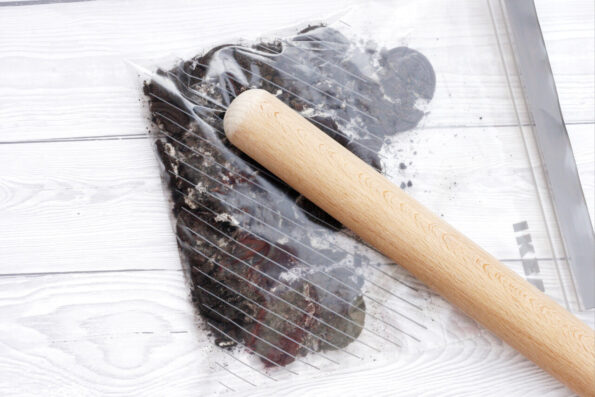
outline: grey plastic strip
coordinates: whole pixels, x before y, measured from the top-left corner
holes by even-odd
[[[574,157],[560,107],[554,80],[546,49],[533,0],[505,0],[509,24],[514,37],[515,50],[521,81],[524,88],[528,106],[535,125],[535,137],[545,169],[561,234],[565,245],[567,256],[582,305],[586,308],[595,308],[595,237],[580,182]]]

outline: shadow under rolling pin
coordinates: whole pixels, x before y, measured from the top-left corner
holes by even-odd
[[[254,89],[242,93],[231,103],[224,117],[224,132],[232,143],[391,259],[403,266],[419,279],[580,395],[595,396],[595,333],[589,327],[412,198],[375,170],[268,92]]]

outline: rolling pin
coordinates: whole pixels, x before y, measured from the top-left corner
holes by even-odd
[[[580,395],[595,396],[595,333],[589,327],[400,189],[386,178],[267,91],[254,89],[243,92],[231,103],[224,117],[224,131],[230,142],[335,218],[385,255],[405,268],[416,277]]]

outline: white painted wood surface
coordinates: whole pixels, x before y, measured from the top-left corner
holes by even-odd
[[[246,386],[213,364],[230,359],[209,346],[189,303],[155,159],[145,135],[137,79],[124,59],[146,64],[192,55],[201,47],[233,39],[241,22],[244,38],[336,11],[339,2],[303,1],[294,2],[290,13],[284,3],[276,1],[219,3],[214,7],[203,2],[92,2],[0,8],[0,286],[0,395],[208,395],[225,389],[212,376],[239,390]],[[523,272],[511,224],[527,219],[538,254],[557,257],[557,247],[551,248],[540,209],[522,205],[533,201],[530,176],[520,139],[499,59],[457,59],[475,45],[497,45],[485,37],[485,27],[467,23],[485,14],[486,3],[468,1],[463,14],[453,13],[466,31],[453,30],[436,41],[430,30],[440,19],[440,13],[428,14],[428,35],[407,35],[408,13],[416,2],[404,2],[395,29],[404,42],[427,53],[446,86],[440,84],[423,135],[413,131],[398,138],[424,144],[411,170],[417,176],[411,193],[518,271]],[[470,324],[465,332],[458,323],[450,330],[455,336],[446,344],[365,363],[353,368],[289,378],[273,383],[255,378],[260,387],[249,392],[255,395],[463,395],[570,395],[568,390],[506,346]],[[536,0],[537,6],[584,190],[593,217],[594,189],[594,13],[592,1]],[[482,145],[479,139],[500,140],[520,150],[506,158],[496,151],[461,161],[460,154]],[[558,277],[551,259],[542,262],[545,290],[564,303],[562,287],[570,282],[566,273]],[[496,183],[489,197],[474,194],[472,184],[487,174]],[[469,61],[480,63],[486,76],[469,75],[465,68]],[[451,159],[440,150],[446,142],[459,142]],[[593,325],[593,312],[584,312],[581,318]],[[491,214],[482,216],[486,209],[500,214],[497,222]],[[441,164],[431,162],[439,151]],[[490,228],[476,227],[489,219]],[[514,95],[520,95],[517,84],[513,82]],[[258,378],[248,369],[241,374]],[[434,305],[448,307],[438,299]]]

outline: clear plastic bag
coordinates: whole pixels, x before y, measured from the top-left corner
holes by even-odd
[[[391,338],[379,333],[376,337],[400,346],[406,333],[400,323],[406,320],[420,327],[415,318],[388,306],[401,318],[397,321],[386,321],[366,311],[364,296],[383,307],[384,303],[362,289],[369,268],[384,273],[380,267],[384,261],[374,256],[338,222],[232,146],[224,136],[222,122],[225,109],[238,94],[249,88],[261,88],[273,93],[379,171],[389,165],[380,150],[387,137],[414,128],[424,115],[419,104],[431,101],[435,86],[435,76],[430,62],[420,53],[407,47],[380,49],[371,43],[359,44],[355,38],[349,39],[333,27],[311,26],[292,37],[248,45],[222,45],[168,70],[161,70],[145,87],[153,120],[158,127],[155,143],[158,155],[166,171],[172,196],[178,240],[192,280],[194,299],[200,312],[211,321],[219,345],[233,345],[237,339],[262,358],[265,366],[286,365],[308,352],[343,348],[356,341],[370,316],[393,328],[397,335]],[[415,311],[419,306],[397,295]]]
[[[479,62],[455,60],[431,46],[432,40],[452,40],[472,57],[478,43],[455,40],[451,29],[459,20],[477,26],[492,17],[484,5],[460,7],[450,23],[434,29],[426,20],[448,17],[436,2],[426,1],[395,9],[383,4],[353,8],[338,20],[325,25],[303,25],[291,34],[284,33],[254,40],[219,45],[169,67],[156,67],[143,86],[153,127],[151,133],[170,198],[180,254],[187,271],[193,301],[215,348],[210,391],[235,390],[293,376],[387,358],[399,353],[421,351],[452,341],[477,337],[482,333],[477,325],[416,281],[410,274],[361,242],[338,222],[232,146],[224,136],[222,120],[226,109],[235,96],[249,88],[263,88],[276,96],[439,214],[456,213],[455,225],[501,259],[517,252],[513,225],[530,218],[533,228],[545,219],[525,214],[523,204],[540,202],[525,173],[514,175],[505,167],[499,170],[494,167],[518,153],[531,169],[531,159],[524,149],[523,136],[503,129],[480,130],[484,126],[516,122],[510,98],[495,100],[487,94],[494,78],[484,70],[500,55],[490,45]],[[495,193],[494,185],[501,189],[496,194],[511,192],[510,210],[498,215],[486,195]],[[556,258],[550,236],[533,236],[538,257]],[[542,288],[561,299],[565,291],[561,280],[548,280]],[[491,178],[469,171],[480,157],[488,164]],[[461,107],[461,92],[476,102]],[[478,219],[493,228],[475,228]],[[470,130],[457,139],[460,130],[461,124]]]

